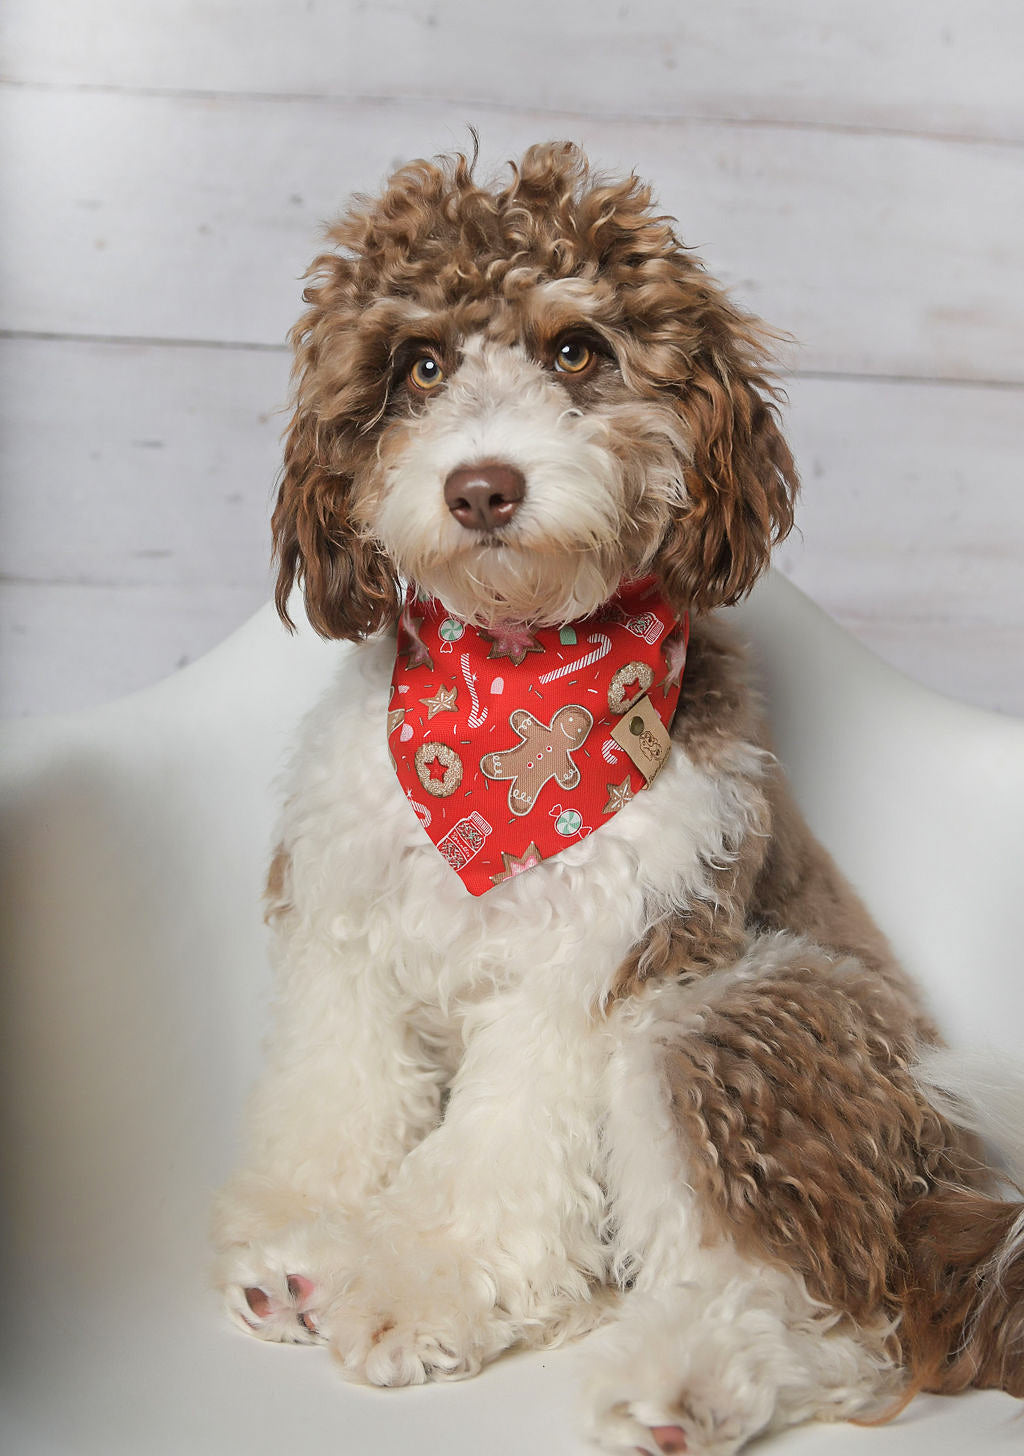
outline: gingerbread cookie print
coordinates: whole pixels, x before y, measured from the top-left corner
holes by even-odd
[[[581,778],[580,770],[571,755],[585,743],[594,722],[593,715],[581,704],[569,704],[557,711],[546,726],[525,709],[518,709],[510,715],[509,726],[522,741],[509,749],[485,754],[480,761],[481,772],[490,780],[511,780],[507,804],[514,815],[523,816],[531,811],[544,785],[553,778],[563,790],[576,788]]]

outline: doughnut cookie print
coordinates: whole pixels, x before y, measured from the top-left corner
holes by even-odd
[[[652,578],[622,584],[615,598],[591,618],[547,628],[510,623],[484,630],[458,620],[439,602],[409,594],[399,623],[387,729],[397,779],[425,835],[472,895],[485,894],[542,865],[584,836],[600,829],[646,787],[647,778],[610,739],[625,711],[645,702],[669,731],[678,698],[689,623],[675,619]]]
[[[611,712],[616,715],[622,715],[648,691],[652,684],[654,676],[652,669],[645,662],[631,661],[623,667],[617,670],[610,682],[608,692],[608,705]]]
[[[454,794],[463,779],[463,763],[457,752],[443,742],[432,741],[421,744],[414,756],[414,763],[420,783],[427,792],[438,798],[446,798]]]

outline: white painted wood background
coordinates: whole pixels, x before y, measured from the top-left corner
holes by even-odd
[[[781,568],[862,639],[914,676],[954,695],[1024,713],[1024,12],[1020,0],[715,0],[651,0],[647,3],[446,0],[6,0],[0,12],[0,257],[2,710],[19,713],[78,707],[149,683],[210,648],[267,597],[267,518],[276,475],[289,365],[282,339],[300,307],[300,274],[315,249],[317,230],[353,189],[373,189],[396,161],[466,143],[466,122],[479,126],[485,161],[496,164],[537,138],[573,136],[602,164],[650,176],[684,235],[745,304],[798,339],[791,357],[789,428],[805,481],[800,533],[779,554]]]

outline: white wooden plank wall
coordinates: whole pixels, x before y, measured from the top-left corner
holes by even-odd
[[[480,127],[485,161],[496,164],[538,138],[574,136],[603,164],[651,176],[685,236],[746,305],[792,334],[789,429],[806,480],[801,530],[780,552],[779,565],[824,606],[889,660],[942,690],[1000,709],[1024,713],[1024,10],[1018,0],[859,0],[747,0],[483,4],[481,0],[146,0],[7,0],[1,11],[0,302],[3,710],[18,713],[77,707],[144,685],[207,650],[267,597],[267,530],[288,379],[283,337],[299,308],[299,276],[315,248],[317,230],[353,189],[373,189],[396,161],[467,143],[466,122]]]

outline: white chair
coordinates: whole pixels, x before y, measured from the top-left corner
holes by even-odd
[[[3,1012],[3,1174],[9,1199],[2,1296],[4,1326],[0,1448],[14,1456],[277,1456],[280,1451],[511,1456],[584,1456],[576,1418],[576,1351],[508,1357],[465,1384],[384,1393],[346,1386],[323,1350],[263,1346],[230,1330],[206,1288],[206,1222],[211,1193],[230,1167],[244,1091],[255,1076],[269,990],[259,903],[275,801],[273,782],[299,718],[349,651],[302,632],[289,639],[268,607],[208,657],[154,688],[94,712],[10,725],[3,760],[8,904]],[[929,694],[881,664],[781,579],[769,579],[736,615],[755,646],[772,707],[778,749],[811,822],[861,889],[908,964],[926,984],[951,1039],[1019,1050],[1024,1019],[1024,966],[1019,947],[1024,878],[1024,726]],[[1018,1403],[988,1392],[953,1400],[921,1398],[886,1429],[812,1428],[785,1434],[770,1449],[844,1456],[928,1456],[1019,1452],[1024,1446]]]

